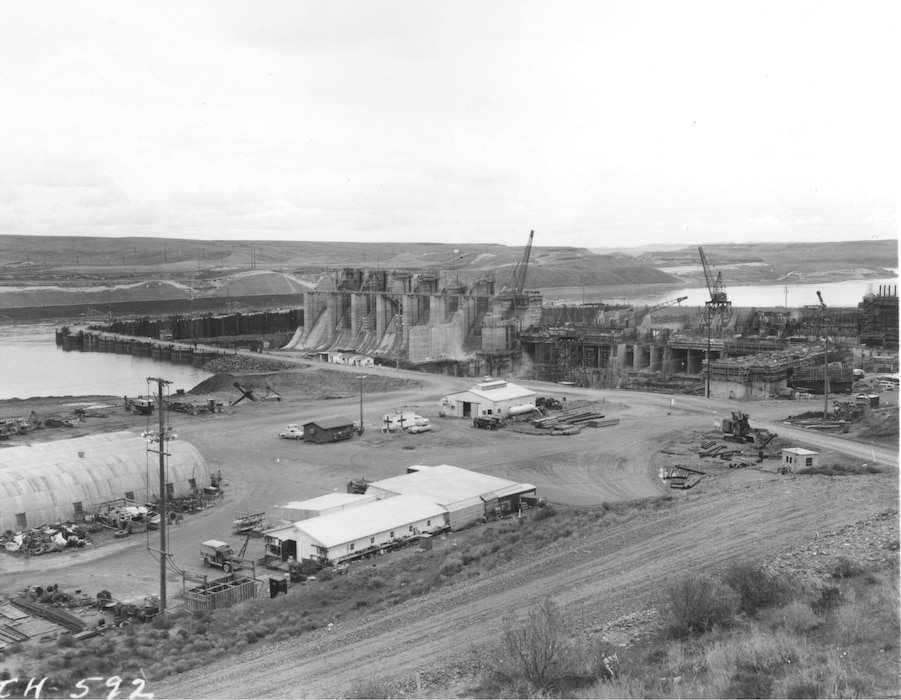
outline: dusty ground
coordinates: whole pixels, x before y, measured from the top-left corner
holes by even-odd
[[[568,389],[566,396],[599,401],[621,424],[566,437],[544,437],[475,430],[466,421],[437,417],[438,402],[445,393],[470,386],[473,380],[429,375],[411,375],[386,368],[366,369],[365,374],[381,379],[364,380],[364,435],[345,442],[322,446],[276,438],[283,425],[338,414],[359,420],[358,368],[346,368],[346,379],[335,398],[314,400],[299,388],[283,392],[283,402],[241,403],[218,415],[172,415],[171,422],[180,437],[196,445],[214,470],[221,470],[227,484],[223,503],[172,530],[170,548],[178,565],[199,571],[198,543],[211,537],[239,542],[230,530],[236,511],[259,507],[277,519],[277,504],[343,489],[351,477],[381,478],[402,473],[408,465],[447,463],[531,483],[553,502],[580,505],[672,494],[680,501],[675,508],[643,514],[609,529],[605,536],[581,541],[537,559],[505,565],[488,578],[457,585],[335,629],[260,648],[222,663],[169,680],[152,689],[158,697],[324,697],[344,694],[354,682],[372,677],[412,678],[416,671],[443,681],[441,694],[453,693],[452,677],[481,642],[496,635],[504,613],[524,610],[549,594],[577,615],[586,634],[596,633],[615,620],[644,611],[659,582],[690,567],[718,566],[734,558],[771,560],[822,535],[898,506],[897,450],[791,429],[774,421],[787,415],[785,402],[743,405],[755,427],[770,427],[795,444],[890,466],[886,474],[862,477],[784,477],[754,469],[729,470],[724,464],[711,464],[702,483],[690,492],[672,492],[656,476],[661,466],[685,462],[692,454],[687,441],[712,429],[713,418],[735,408],[735,402],[712,402],[696,397],[677,397],[672,407],[669,395]],[[32,584],[58,582],[61,587],[111,591],[119,599],[139,598],[156,591],[159,571],[141,536],[85,552],[25,559],[0,556],[0,585],[6,592]],[[119,405],[73,429],[44,430],[30,439],[47,439],[125,427],[142,429],[146,420],[126,413]],[[432,433],[387,435],[377,429],[383,414],[407,406],[432,419],[435,429]],[[386,390],[390,377],[416,381],[395,391]],[[167,583],[172,594],[181,590],[181,578],[173,572]],[[262,555],[261,540],[251,539],[247,556]],[[563,396],[556,386],[535,384],[542,394]],[[28,414],[30,401],[2,408]],[[367,393],[366,381],[381,389]],[[53,413],[49,399],[41,410]]]

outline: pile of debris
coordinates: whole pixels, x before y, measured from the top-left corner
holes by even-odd
[[[81,548],[92,544],[87,538],[87,532],[83,527],[70,523],[43,526],[18,533],[8,531],[0,537],[0,543],[7,552],[34,556],[76,548]]]

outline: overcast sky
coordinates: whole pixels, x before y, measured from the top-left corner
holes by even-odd
[[[524,246],[531,228],[537,245],[622,247],[669,242],[700,243],[787,239],[813,241],[897,238],[899,127],[897,2],[637,1],[339,1],[6,2],[0,5],[0,234],[139,236],[232,239],[489,242]]]

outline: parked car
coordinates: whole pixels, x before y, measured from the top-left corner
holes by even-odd
[[[408,428],[408,432],[416,434],[430,431],[434,428],[429,424],[428,423],[424,424],[416,424]]]
[[[304,440],[304,436],[303,429],[296,424],[289,424],[287,428],[279,433],[279,438],[286,439]]]

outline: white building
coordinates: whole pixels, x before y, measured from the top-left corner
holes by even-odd
[[[369,483],[365,494],[376,496],[380,499],[394,500],[406,494],[418,494],[447,510],[448,526],[453,530],[457,530],[495,513],[515,513],[519,511],[523,496],[536,497],[536,487],[530,484],[519,483],[469,470],[446,465],[432,467],[417,465],[409,468],[407,474]]]
[[[267,539],[266,554],[286,560],[291,557],[299,561],[310,560],[323,565],[334,564],[384,550],[409,538],[441,531],[447,527],[445,509],[417,493],[364,504],[295,523],[265,533]]]
[[[788,471],[794,471],[801,468],[814,467],[818,465],[818,453],[804,448],[782,448],[782,468]]]
[[[341,492],[336,492],[302,501],[292,501],[276,508],[280,509],[282,519],[291,522],[296,522],[316,517],[377,500],[375,496]]]
[[[534,407],[537,394],[533,391],[501,379],[480,382],[471,389],[446,396],[441,400],[441,415],[453,417],[470,418],[489,415],[502,416],[509,416],[510,409],[524,407],[530,405]]]

